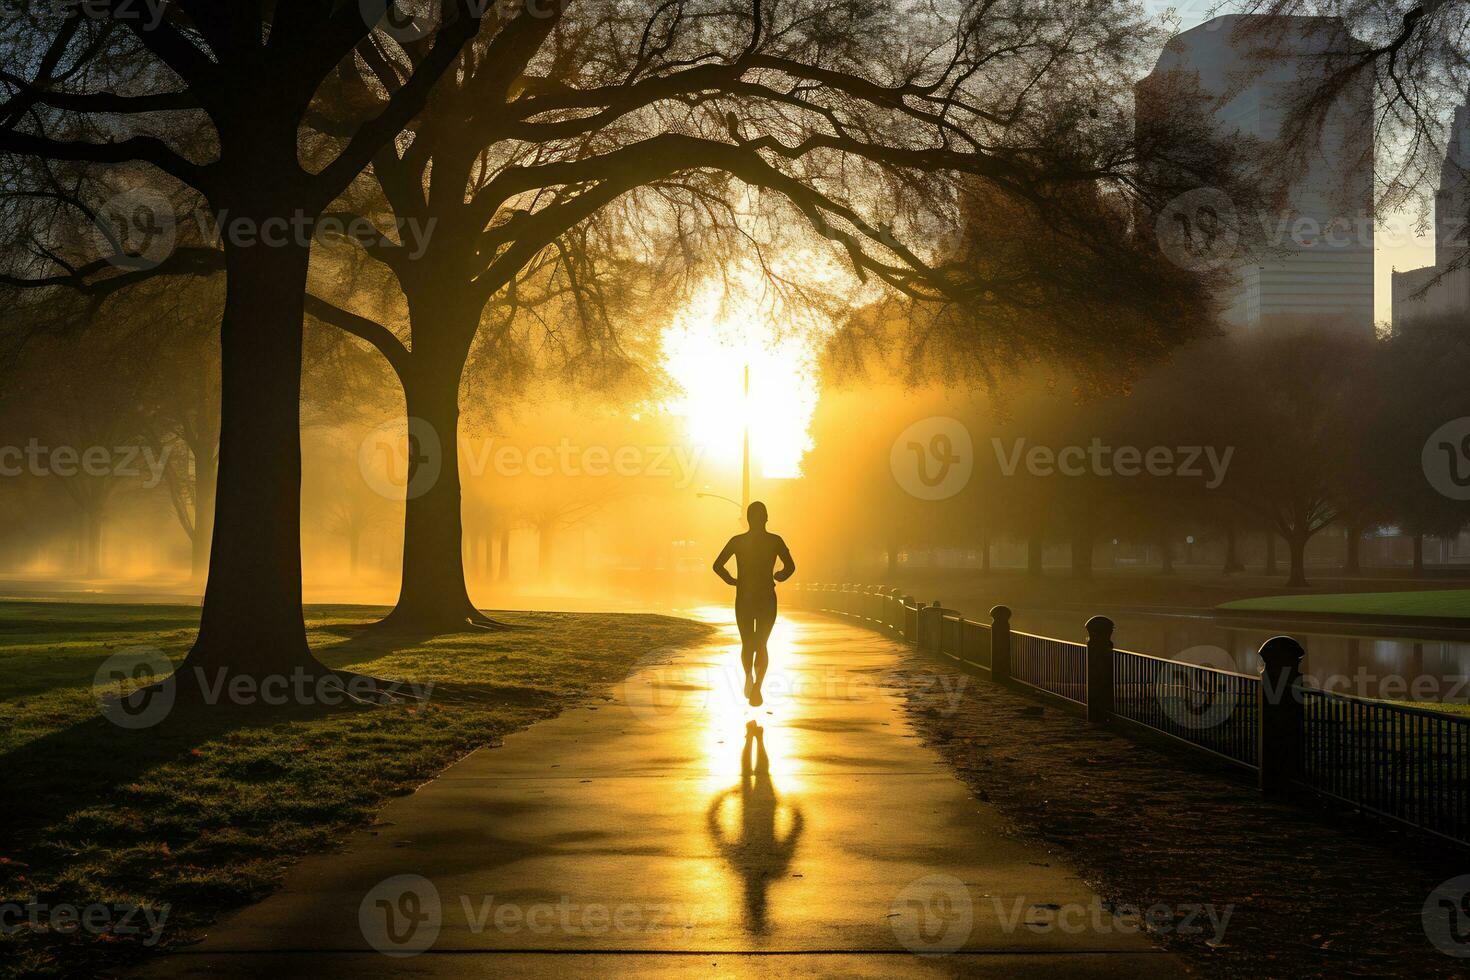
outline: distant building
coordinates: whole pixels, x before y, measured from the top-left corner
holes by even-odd
[[[1456,108],[1435,202],[1435,265],[1392,274],[1392,314],[1394,330],[1400,329],[1415,319],[1470,315],[1470,264],[1465,261],[1470,239],[1467,235],[1467,222],[1470,218],[1470,152],[1470,103]]]
[[[1149,105],[1176,112],[1179,92],[1189,93],[1221,132],[1258,140],[1269,161],[1282,163],[1264,169],[1293,176],[1279,191],[1283,206],[1264,214],[1238,214],[1243,244],[1229,269],[1236,280],[1225,299],[1227,321],[1241,329],[1258,329],[1277,321],[1297,323],[1314,320],[1371,336],[1374,326],[1373,171],[1372,96],[1368,83],[1348,88],[1327,114],[1320,139],[1295,169],[1289,169],[1280,139],[1291,99],[1318,76],[1323,52],[1343,50],[1352,40],[1339,17],[1220,16],[1170,39],[1151,74],[1138,85],[1140,117]]]

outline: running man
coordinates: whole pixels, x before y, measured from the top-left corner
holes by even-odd
[[[731,538],[713,564],[713,571],[728,584],[736,588],[735,613],[742,644],[741,658],[745,676],[745,696],[752,706],[762,705],[761,687],[769,664],[767,644],[777,613],[775,583],[789,580],[796,566],[782,537],[766,530],[768,515],[765,505],[759,501],[750,503],[747,512],[748,531]],[[725,566],[733,555],[736,559],[736,575],[732,576]],[[782,565],[779,571],[774,569],[778,557]]]

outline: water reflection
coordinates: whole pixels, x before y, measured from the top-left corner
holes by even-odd
[[[741,880],[747,929],[756,935],[767,932],[767,890],[785,876],[803,829],[804,819],[799,808],[780,799],[775,791],[762,727],[752,720],[747,723],[741,755],[740,783],[715,795],[707,812],[708,829],[715,846]]]
[[[1116,624],[1114,642],[1119,648],[1213,666],[1222,666],[1253,674],[1260,668],[1256,651],[1267,638],[1282,632],[1300,638],[1308,652],[1302,668],[1314,686],[1370,697],[1465,703],[1470,697],[1470,642],[1344,635],[1314,630],[1300,622],[1283,621],[1277,628],[1238,627],[1228,621],[1206,616],[1123,614],[1112,617]],[[1048,610],[1019,610],[1012,622],[1016,629],[1070,639],[1085,640],[1080,613]],[[1219,651],[1225,662],[1215,662],[1215,658],[1197,656],[1205,646]]]

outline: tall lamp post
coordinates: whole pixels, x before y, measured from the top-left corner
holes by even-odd
[[[749,394],[750,371],[748,363],[744,368],[743,397],[743,420],[744,424],[743,443],[741,508],[742,516],[747,512],[751,501],[750,486],[750,415]]]

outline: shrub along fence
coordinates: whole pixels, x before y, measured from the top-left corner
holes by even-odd
[[[1470,845],[1470,719],[1305,686],[1299,669],[1305,650],[1293,637],[1277,636],[1260,647],[1260,676],[1185,663],[1113,648],[1113,623],[1102,615],[1087,620],[1085,644],[1013,631],[1007,606],[993,607],[988,624],[970,620],[936,602],[926,607],[895,589],[848,585],[809,585],[794,592],[796,606],[855,618],[931,653],[989,674],[997,682],[1023,686],[1086,714],[1090,721],[1144,729],[1252,772],[1266,796],[1281,799],[1302,792]]]

